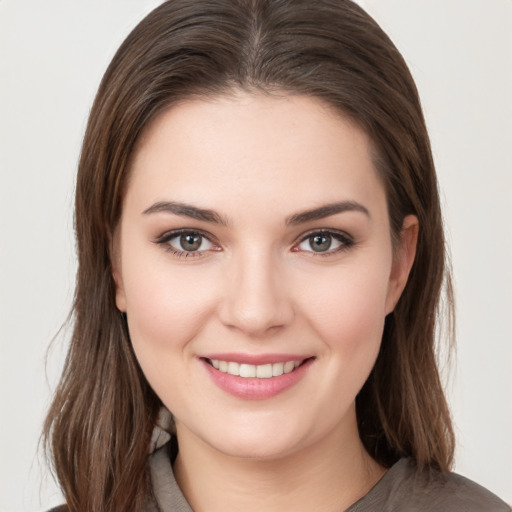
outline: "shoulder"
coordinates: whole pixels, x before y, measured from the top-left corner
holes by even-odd
[[[392,467],[370,493],[352,507],[346,512],[368,512],[376,510],[386,512],[512,512],[511,508],[504,502],[492,493],[476,483],[458,474],[433,470],[418,471],[414,462],[410,459],[402,459]]]
[[[455,473],[450,473],[445,476],[445,487],[448,492],[453,492],[453,498],[454,504],[459,503],[466,511],[512,512],[512,508],[494,494],[485,488],[475,482]]]

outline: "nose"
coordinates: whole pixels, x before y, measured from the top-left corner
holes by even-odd
[[[252,337],[262,337],[287,325],[292,321],[294,314],[293,305],[286,286],[284,277],[279,265],[269,256],[253,253],[239,257],[229,265],[224,295],[219,308],[219,316],[223,324],[232,329],[236,329]]]

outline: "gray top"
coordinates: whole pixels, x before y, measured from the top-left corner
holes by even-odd
[[[475,483],[457,474],[434,471],[417,472],[413,460],[403,458],[393,465],[376,485],[363,497],[344,512],[491,512],[512,512],[511,508],[492,493]],[[164,445],[150,455],[150,469],[155,501],[147,504],[144,512],[193,512],[177,484],[173,472],[168,447]]]

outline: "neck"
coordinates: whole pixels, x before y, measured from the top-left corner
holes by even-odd
[[[321,439],[287,455],[265,460],[242,459],[221,453],[183,428],[178,428],[178,435],[180,451],[174,467],[177,482],[195,512],[213,512],[229,510],[261,511],[263,506],[267,512],[289,510],[298,512],[320,510],[327,512],[344,510],[366,494],[384,474],[385,470],[368,455],[359,438],[354,414],[350,425],[337,428]]]

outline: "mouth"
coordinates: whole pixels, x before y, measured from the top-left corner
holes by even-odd
[[[291,373],[312,358],[308,358],[300,360],[294,360],[254,365],[256,364],[241,363],[217,359],[211,359],[205,358],[204,360],[214,368],[219,371],[230,375],[245,378],[251,378],[268,379]]]
[[[216,354],[204,355],[199,358],[213,382],[222,390],[238,398],[253,400],[262,400],[271,398],[280,394],[295,386],[306,376],[314,362],[315,356],[306,357],[302,355],[282,354],[271,354],[257,355],[230,353],[232,354]]]
[[[252,354],[231,352],[220,354],[204,354],[199,358],[204,368],[216,386],[231,395],[246,400],[262,400],[274,397],[293,387],[304,379],[309,372],[316,358],[315,356],[305,356],[301,354]]]

